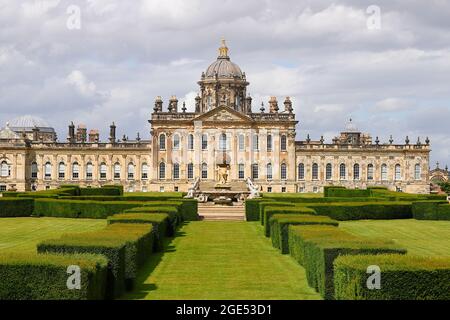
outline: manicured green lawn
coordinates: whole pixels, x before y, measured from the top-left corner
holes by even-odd
[[[35,252],[36,248],[36,244],[45,239],[58,237],[65,233],[76,232],[82,232],[101,229],[106,226],[106,220],[82,219],[50,218],[0,218],[0,254],[5,251],[26,252],[26,251]]]
[[[409,254],[425,256],[432,256],[443,255],[450,256],[450,221],[431,221],[409,220],[367,220],[363,221],[345,221],[339,222],[339,227],[349,232],[359,235],[374,238],[380,238],[392,240],[407,249]]]
[[[304,269],[300,266],[288,255],[282,255],[273,247],[268,239],[261,235],[261,228],[257,222],[190,222],[181,228],[177,237],[167,246],[165,254],[158,254],[144,267],[135,290],[123,298],[128,299],[174,299],[178,300],[189,299],[199,300],[224,299],[320,299],[319,295],[307,285]]]

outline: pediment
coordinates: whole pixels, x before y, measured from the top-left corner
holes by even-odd
[[[222,107],[215,108],[201,115],[194,119],[194,121],[213,122],[243,122],[247,123],[254,122],[251,118],[246,115],[242,113],[225,106],[220,106]]]

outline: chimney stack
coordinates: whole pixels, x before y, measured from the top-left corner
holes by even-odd
[[[115,143],[116,141],[116,126],[114,122],[113,122],[111,126],[110,127],[110,135],[109,139],[110,143]]]

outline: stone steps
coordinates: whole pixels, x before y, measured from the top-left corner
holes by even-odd
[[[241,205],[237,206],[227,206],[205,205],[200,204],[198,209],[198,213],[202,220],[207,221],[245,221],[245,207]]]

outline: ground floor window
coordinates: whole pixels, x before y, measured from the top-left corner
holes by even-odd
[[[7,189],[6,185],[0,185],[0,192],[4,192],[8,190]]]
[[[194,177],[194,166],[191,162],[189,165],[188,163],[187,170],[188,179],[193,179]]]
[[[240,179],[244,179],[245,174],[244,169],[244,164],[239,164],[238,169],[238,178]]]
[[[259,179],[259,171],[258,164],[253,164],[252,167],[252,179],[254,180]]]
[[[202,166],[202,179],[208,179],[208,167],[206,163],[203,163]]]
[[[268,187],[267,190],[267,192],[271,193],[272,191],[272,187]]]
[[[285,193],[286,191],[286,187],[282,187],[281,190],[282,193]]]

